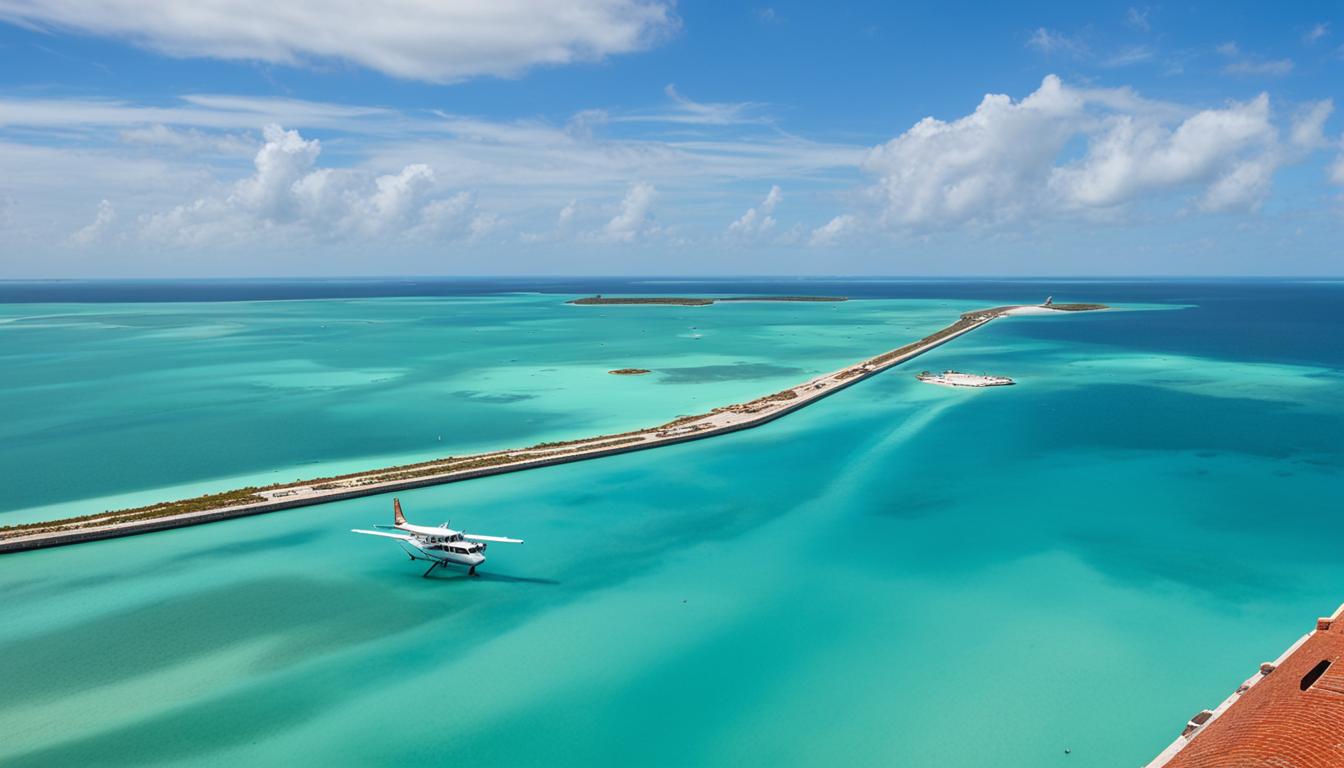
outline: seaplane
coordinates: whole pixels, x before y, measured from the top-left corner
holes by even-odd
[[[477,576],[476,567],[485,562],[484,552],[490,542],[517,544],[524,543],[521,539],[465,533],[449,528],[447,523],[441,526],[426,526],[411,524],[406,520],[399,500],[393,498],[394,525],[374,525],[379,530],[351,529],[355,533],[382,537],[395,540],[412,561],[420,560],[432,563],[422,576],[427,577],[437,568],[451,566],[467,568],[469,576]]]

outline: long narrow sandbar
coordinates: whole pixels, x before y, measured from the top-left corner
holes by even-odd
[[[655,305],[690,306],[707,306],[715,303],[734,302],[842,302],[849,300],[845,297],[823,296],[746,296],[713,298],[693,297],[670,297],[666,296],[648,297],[612,297],[597,295],[596,296],[570,300],[568,304],[584,306]]]
[[[383,493],[589,459],[691,441],[763,425],[908,360],[1001,317],[1019,314],[1048,314],[1065,311],[1042,306],[1014,305],[963,313],[955,323],[917,341],[784,390],[747,402],[716,408],[707,413],[681,417],[662,425],[629,432],[459,457],[449,457],[414,464],[258,488],[249,488],[133,509],[0,528],[0,554],[150,532]],[[1090,309],[1103,309],[1102,305],[1083,305]]]

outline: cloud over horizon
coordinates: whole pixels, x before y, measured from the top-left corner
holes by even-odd
[[[299,132],[271,124],[263,129],[264,143],[253,158],[254,172],[219,192],[169,209],[140,217],[137,235],[153,241],[199,246],[248,242],[262,232],[281,232],[298,238],[326,240],[380,236],[413,237],[428,235],[442,236],[451,230],[482,228],[469,194],[463,193],[448,197],[435,197],[436,180],[433,170],[426,164],[409,164],[396,173],[369,178],[367,174],[351,170],[315,167],[322,148],[319,141],[304,139]]]
[[[1076,88],[1050,74],[1036,91],[1017,101],[1004,94],[987,94],[971,114],[949,121],[927,117],[897,137],[872,149],[862,168],[876,180],[866,191],[875,217],[884,228],[919,232],[965,225],[992,226],[1027,217],[1107,214],[1148,199],[1172,196],[1203,211],[1252,210],[1264,202],[1275,170],[1324,145],[1323,125],[1334,106],[1328,100],[1311,104],[1292,121],[1276,120],[1267,94],[1215,108],[1192,110],[1179,105],[1145,100],[1129,89]]]
[[[42,30],[58,30],[125,39],[139,46],[178,58],[201,57],[303,66],[332,61],[348,62],[399,78],[448,83],[481,76],[514,77],[533,67],[589,61],[645,49],[676,30],[679,23],[671,5],[660,0],[570,0],[561,4],[536,0],[370,0],[358,3],[322,1],[290,4],[251,0],[194,0],[188,3],[165,0],[103,0],[95,4],[73,0],[0,0],[0,20]]]

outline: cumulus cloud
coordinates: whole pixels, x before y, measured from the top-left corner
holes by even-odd
[[[729,225],[728,230],[730,235],[745,236],[754,236],[766,233],[775,227],[776,221],[772,215],[776,207],[782,199],[782,193],[778,185],[772,185],[766,197],[758,206],[750,208],[739,218]]]
[[[1336,158],[1334,162],[1328,171],[1330,180],[1335,184],[1344,186],[1344,153],[1340,153]]]
[[[1087,89],[1070,87],[1054,75],[1046,77],[1038,90],[1018,101],[999,94],[986,95],[973,113],[949,122],[927,117],[901,135],[873,149],[862,168],[877,179],[868,192],[881,224],[897,230],[931,230],[967,224],[989,225],[1030,216],[1082,214],[1109,211],[1156,196],[1182,192],[1197,206],[1208,211],[1256,207],[1268,192],[1274,171],[1320,145],[1322,127],[1333,106],[1327,101],[1307,106],[1290,124],[1286,141],[1281,138],[1267,95],[1197,112],[1143,99],[1126,89]]]
[[[1313,45],[1330,34],[1330,24],[1327,22],[1315,23],[1303,36],[1303,42],[1307,45]]]
[[[1249,202],[1267,187],[1268,175],[1278,166],[1270,151],[1278,134],[1270,121],[1269,96],[1262,94],[1251,101],[1231,104],[1226,108],[1200,111],[1173,127],[1136,115],[1118,115],[1109,119],[1107,128],[1093,137],[1085,159],[1050,171],[1050,184],[1066,205],[1077,207],[1107,207],[1127,202],[1146,192],[1202,183],[1214,182],[1206,197],[1206,207],[1223,210],[1235,201]]]
[[[1045,188],[1056,157],[1076,130],[1084,97],[1050,75],[1036,92],[1017,103],[1005,95],[987,95],[972,114],[948,123],[929,116],[893,140],[872,150],[861,167],[879,179],[873,193],[879,200],[883,222],[899,227],[951,224],[985,218],[1000,219],[1018,217],[1030,203],[1030,190]]]
[[[562,228],[567,227],[572,221],[577,213],[578,207],[578,203],[577,199],[571,199],[560,211],[557,217],[557,227]]]
[[[1308,151],[1327,147],[1329,143],[1325,136],[1324,127],[1334,108],[1333,101],[1329,99],[1306,104],[1299,110],[1292,123],[1289,134],[1289,141],[1295,147]]]
[[[474,200],[463,193],[444,199],[433,199],[434,171],[426,164],[408,164],[400,172],[372,177],[359,172],[315,167],[321,151],[320,141],[304,139],[297,131],[270,124],[263,129],[264,143],[254,157],[254,172],[217,195],[204,197],[170,210],[142,217],[142,233],[153,239],[201,245],[212,245],[246,240],[259,230],[284,230],[297,235],[327,239],[384,235],[441,236],[453,229],[474,232],[479,228]]]
[[[644,49],[677,29],[678,21],[669,3],[658,0],[572,0],[558,3],[541,0],[380,0],[358,3],[323,0],[296,4],[254,0],[104,0],[92,4],[79,0],[0,0],[0,20],[41,29],[67,30],[92,35],[120,38],[168,55],[297,64],[334,60],[349,62],[397,77],[447,83],[477,76],[515,76],[532,67],[602,59],[607,56]]]
[[[651,231],[649,219],[651,210],[657,195],[655,187],[651,184],[642,181],[631,185],[620,205],[619,213],[607,223],[603,231],[603,239],[615,242],[631,242],[641,235]]]
[[[856,229],[857,217],[852,214],[843,214],[836,216],[824,225],[813,230],[809,239],[809,244],[815,246],[822,246],[831,245]]]
[[[102,199],[99,204],[93,221],[73,233],[70,238],[72,242],[78,245],[89,245],[99,240],[116,218],[115,209],[110,200]]]

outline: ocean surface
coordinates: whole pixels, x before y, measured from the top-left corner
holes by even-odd
[[[391,521],[391,497],[379,496],[106,542],[0,557],[0,765],[471,764],[475,766],[659,765],[1134,766],[1148,762],[1198,710],[1215,705],[1344,600],[1344,283],[1327,281],[1162,281],[642,280],[596,279],[66,282],[0,282],[0,525],[118,508],[231,488],[641,427],[769,393],[923,336],[972,308],[1043,300],[1108,302],[1114,312],[1004,319],[762,428],[685,445],[399,493],[410,519],[527,539],[521,547],[491,546],[481,579],[448,574],[428,579],[392,545],[348,530]],[[574,307],[564,301],[587,293],[701,295],[829,294],[852,297],[845,304],[739,303],[697,307]],[[912,376],[926,367],[1011,375],[1016,387],[964,391],[920,384]],[[609,376],[620,367],[652,368],[646,377]]]

